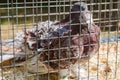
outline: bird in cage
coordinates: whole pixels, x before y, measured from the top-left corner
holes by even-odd
[[[14,57],[7,59],[9,60],[14,59],[14,62],[19,62],[27,60],[28,58],[32,58],[31,55],[37,56],[37,60],[44,64],[47,68],[51,68],[55,70],[58,69],[67,69],[76,63],[81,59],[88,59],[97,53],[99,47],[100,37],[100,29],[93,21],[92,15],[91,11],[89,11],[86,3],[82,2],[77,2],[76,4],[75,2],[71,10],[71,14],[70,14],[64,19],[58,22],[52,22],[48,21],[44,23],[38,23],[38,25],[34,28],[30,30],[24,32],[24,36],[22,40],[22,44],[26,44],[28,47],[28,51],[29,49],[31,52],[29,55],[25,54],[21,56],[22,55],[12,56]],[[66,74],[60,73],[61,77],[67,76],[68,72],[66,71],[62,71]],[[76,70],[73,70],[73,72],[78,73]],[[76,76],[78,77],[77,73]]]
[[[93,21],[92,15],[91,11],[88,10],[87,5],[87,4],[82,2],[78,2],[74,4],[71,10],[71,14],[68,15],[68,17],[58,22],[51,24],[50,28],[45,30],[44,28],[43,31],[44,33],[39,32],[43,35],[42,36],[46,34],[47,37],[43,38],[43,39],[38,41],[38,39],[36,43],[34,43],[34,46],[31,46],[32,45],[28,42],[30,50],[31,49],[35,49],[40,52],[39,59],[42,62],[44,62],[44,64],[56,70],[57,69],[67,69],[71,66],[73,65],[81,59],[88,59],[97,53],[98,49],[99,49],[100,35],[100,29]],[[63,72],[61,73],[61,77],[64,77],[63,73],[67,73],[66,76],[68,71],[63,70]],[[33,32],[28,32],[27,36],[28,35],[29,36],[35,33]],[[78,73],[78,70],[73,70],[73,72]],[[37,37],[39,35],[37,34],[33,37]],[[52,28],[54,25],[55,30]],[[37,47],[33,47],[35,46],[39,46]],[[85,62],[84,60],[81,62]],[[49,30],[46,32],[44,31]],[[40,49],[43,48],[43,50]],[[70,19],[71,16],[71,21]],[[78,65],[76,68],[77,69]],[[50,23],[49,21],[48,23]],[[38,31],[37,33],[39,33]],[[39,25],[38,26],[39,28]],[[77,77],[77,74],[76,75]]]

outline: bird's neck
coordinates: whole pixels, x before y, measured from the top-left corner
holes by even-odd
[[[94,22],[90,23],[86,23],[88,24],[88,29],[89,31],[93,31],[94,28],[93,23]]]

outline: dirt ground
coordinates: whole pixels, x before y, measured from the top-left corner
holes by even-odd
[[[82,63],[82,67],[84,67],[85,73],[82,73],[88,75],[87,77],[89,77],[89,80],[120,80],[119,71],[120,73],[120,61],[119,63],[120,59],[120,43],[114,42],[107,44],[101,44],[100,47],[98,54],[97,54],[94,56],[87,62],[83,64]],[[26,73],[27,71],[24,65],[24,67],[11,68],[7,69],[7,68],[3,70],[1,70],[1,79],[3,74],[3,78],[5,78],[5,80],[6,80],[6,78],[10,80],[14,80],[15,77],[15,80],[36,80],[36,75],[39,75],[39,73],[34,74],[30,73]],[[38,76],[39,80],[47,80],[49,74],[49,80],[58,80],[58,74],[56,73],[52,73],[48,74],[40,75],[39,78]],[[84,79],[80,79],[83,80],[88,80],[88,78]],[[71,79],[74,80],[76,79]]]

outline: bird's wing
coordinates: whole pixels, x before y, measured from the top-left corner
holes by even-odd
[[[82,31],[83,35],[83,40],[84,50],[83,55],[87,55],[85,56],[88,57],[88,58],[93,56],[93,55],[97,53],[95,52],[97,52],[99,48],[100,36],[100,28],[96,25],[94,24],[92,25],[93,29],[92,30],[86,29],[85,29]]]

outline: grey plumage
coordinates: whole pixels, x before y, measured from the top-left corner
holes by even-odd
[[[88,7],[86,3],[82,2],[77,2],[75,3],[74,3],[71,9],[71,12],[73,13],[70,14],[64,19],[57,23],[55,24],[64,24],[71,21],[71,22],[75,20],[79,20],[80,18],[80,16],[84,10],[84,12],[87,11],[88,11]]]

